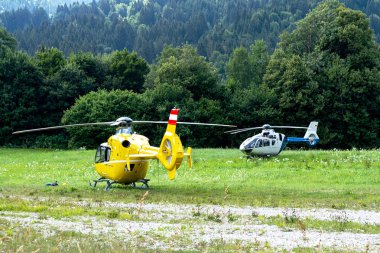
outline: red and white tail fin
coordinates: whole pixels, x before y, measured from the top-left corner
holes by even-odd
[[[170,113],[169,120],[168,119],[168,124],[175,125],[176,125],[178,117],[179,109],[173,108]]]
[[[174,134],[176,130],[177,121],[179,112],[179,109],[173,108],[170,113],[170,114],[167,127],[166,132],[169,132]]]

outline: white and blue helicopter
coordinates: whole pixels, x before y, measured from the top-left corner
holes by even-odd
[[[228,131],[225,133],[236,134],[252,130],[262,129],[261,133],[248,138],[240,145],[240,150],[248,156],[274,156],[279,154],[285,148],[288,143],[305,143],[309,146],[313,147],[319,142],[319,138],[317,132],[318,122],[314,121],[309,124],[309,127],[285,126],[271,126],[268,124],[266,124],[261,127],[255,127],[239,129]],[[303,137],[288,137],[281,133],[276,132],[273,130],[278,128],[287,129],[308,129]]]

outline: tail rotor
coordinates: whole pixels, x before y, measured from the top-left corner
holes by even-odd
[[[162,140],[161,143],[158,154],[158,158],[159,160],[167,170],[168,172],[169,179],[173,180],[176,176],[176,171],[181,164],[184,156],[184,150],[181,142],[179,137],[176,133],[176,128],[179,109],[171,109],[171,111],[166,131]]]

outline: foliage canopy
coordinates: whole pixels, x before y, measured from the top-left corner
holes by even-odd
[[[380,83],[375,81],[380,77],[379,47],[374,40],[372,31],[367,18],[363,13],[349,9],[337,1],[326,1],[317,7],[298,23],[297,27],[293,32],[284,34],[278,48],[272,56],[265,77],[265,85],[274,90],[279,102],[279,108],[284,115],[289,115],[289,120],[295,122],[304,121],[308,118],[313,117],[321,122],[321,133],[324,137],[323,142],[332,147],[360,147],[365,146],[378,147],[380,143],[377,137],[380,125],[377,108],[380,108]]]
[[[6,31],[0,28],[0,85],[2,98],[0,103],[0,145],[36,145],[44,147],[93,147],[106,140],[112,129],[103,132],[95,128],[73,129],[67,133],[9,137],[12,131],[23,129],[72,123],[111,121],[121,116],[129,116],[137,120],[166,120],[170,109],[174,106],[181,108],[180,121],[212,122],[237,125],[243,127],[261,125],[265,123],[287,125],[307,125],[312,119],[320,122],[319,134],[322,141],[320,147],[326,148],[379,147],[380,69],[380,52],[371,29],[368,17],[362,12],[350,9],[337,1],[324,1],[309,13],[306,17],[295,24],[292,31],[284,32],[275,51],[271,54],[267,40],[257,40],[247,46],[243,43],[234,47],[227,58],[221,51],[213,50],[214,64],[210,63],[203,55],[202,49],[187,43],[180,46],[165,46],[152,65],[135,51],[118,50],[96,56],[88,52],[77,52],[65,57],[65,52],[53,47],[40,47],[33,57],[16,50],[17,41]],[[181,126],[179,132],[185,144],[201,147],[222,147],[236,145],[247,135],[240,135],[233,139],[216,129]],[[138,0],[133,8],[121,4],[115,9],[105,1],[101,2],[102,13],[127,12],[129,16],[127,20],[135,25],[144,21],[144,26],[138,26],[137,34],[149,34],[149,25],[155,24],[157,16],[151,19],[150,5],[140,6]],[[60,8],[61,15],[55,18],[65,20],[65,15],[75,12],[79,20],[91,19],[86,15],[88,6],[75,5],[71,10],[68,6]],[[159,143],[164,127],[137,128],[137,131],[150,137],[153,144]],[[273,13],[268,16],[264,13],[254,15],[257,19],[269,18],[274,22],[281,22],[281,17]],[[226,19],[241,20],[232,11],[242,2],[231,3]],[[175,11],[167,8],[164,13],[168,17],[175,18]],[[227,70],[226,76],[220,75],[214,66]],[[143,8],[150,15],[140,16]],[[100,10],[93,2],[92,11]],[[200,16],[196,19],[202,24],[203,20]],[[111,25],[117,30],[118,22]],[[293,8],[291,3],[287,8]]]

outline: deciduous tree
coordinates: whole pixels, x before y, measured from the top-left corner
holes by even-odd
[[[283,34],[278,50],[272,55],[265,78],[265,84],[274,90],[279,102],[278,106],[284,116],[284,121],[288,120],[292,124],[300,124],[306,121],[319,120],[322,145],[330,147],[378,147],[380,143],[379,138],[380,120],[378,110],[373,108],[380,108],[380,50],[374,40],[372,31],[369,26],[369,20],[362,12],[349,9],[337,1],[325,1],[298,23],[297,27],[293,32]]]

